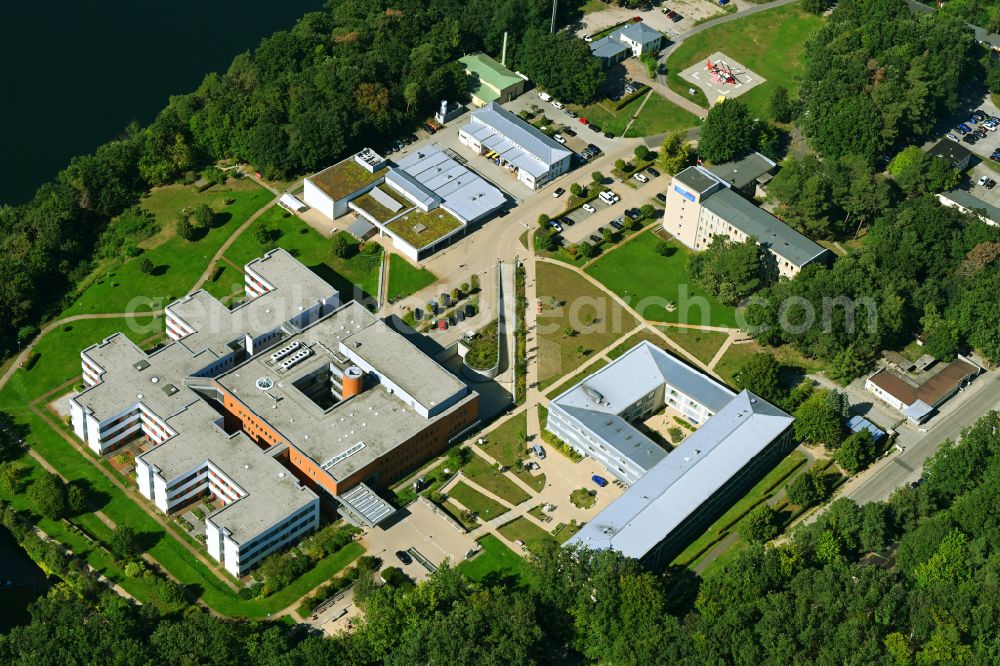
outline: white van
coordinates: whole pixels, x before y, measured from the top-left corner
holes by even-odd
[[[540,92],[539,91],[538,96],[541,100],[545,102],[549,102],[552,98],[548,93],[544,92]]]
[[[605,203],[610,206],[621,199],[613,192],[609,190],[605,190],[599,194],[599,198]]]

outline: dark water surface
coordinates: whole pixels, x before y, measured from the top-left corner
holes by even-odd
[[[30,602],[47,591],[49,584],[45,574],[30,558],[19,545],[6,527],[0,526],[0,632],[8,630],[11,626],[26,622],[28,618],[26,608]]]
[[[7,2],[0,4],[0,203],[20,203],[30,198],[38,186],[53,177],[76,154],[91,152],[95,147],[119,134],[132,119],[146,124],[166,105],[169,95],[192,91],[209,71],[225,71],[234,55],[255,47],[261,38],[278,30],[290,28],[299,16],[321,8],[323,0],[302,0],[223,2],[216,0],[175,0],[155,3],[144,0],[57,0],[50,2]]]

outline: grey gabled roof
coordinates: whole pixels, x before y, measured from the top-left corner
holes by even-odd
[[[984,213],[986,218],[996,224],[1000,224],[1000,208],[985,201],[973,195],[967,191],[959,189],[955,189],[938,195],[947,199],[970,211],[975,211],[977,214]]]
[[[628,25],[615,31],[611,36],[617,39],[619,35],[623,35],[633,41],[643,44],[650,42],[657,38],[662,39],[664,34],[649,27],[645,22],[639,21]]]
[[[594,41],[590,43],[590,51],[593,56],[606,59],[610,59],[616,57],[624,51],[629,50],[629,47],[612,35],[609,35]]]
[[[494,102],[472,113],[472,123],[466,126],[466,131],[472,133],[477,129],[476,125],[487,125],[520,148],[549,167],[568,157],[572,154],[569,150]]]
[[[639,558],[645,556],[791,425],[792,417],[748,391],[743,391],[594,518],[568,543],[593,548],[612,548],[630,557]]]
[[[728,188],[724,188],[703,199],[702,206],[746,234],[755,237],[759,243],[797,266],[803,266],[827,252],[824,248],[790,227],[766,211],[760,208]]]
[[[507,203],[503,193],[479,175],[457,161],[438,147],[433,145],[422,147],[399,161],[398,167],[441,198],[443,207],[460,219],[468,223],[479,219],[497,210]]]
[[[429,209],[437,206],[440,202],[440,197],[407,172],[401,169],[390,169],[386,175],[385,180],[400,191],[406,194],[415,203],[420,204]]]
[[[563,410],[573,417],[602,441],[643,469],[648,470],[665,457],[666,451],[622,418],[614,414],[609,414],[596,411],[567,406]]]

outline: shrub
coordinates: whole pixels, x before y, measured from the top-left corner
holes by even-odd
[[[143,575],[146,570],[146,566],[144,562],[140,560],[135,560],[127,563],[124,568],[125,575],[130,578],[137,578]]]
[[[144,257],[140,262],[139,267],[141,272],[148,275],[154,271],[155,267],[152,261],[148,257]]]

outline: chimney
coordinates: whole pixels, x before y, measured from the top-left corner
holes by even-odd
[[[342,399],[345,400],[363,392],[363,380],[364,376],[362,370],[356,366],[351,366],[345,370],[342,381]]]

